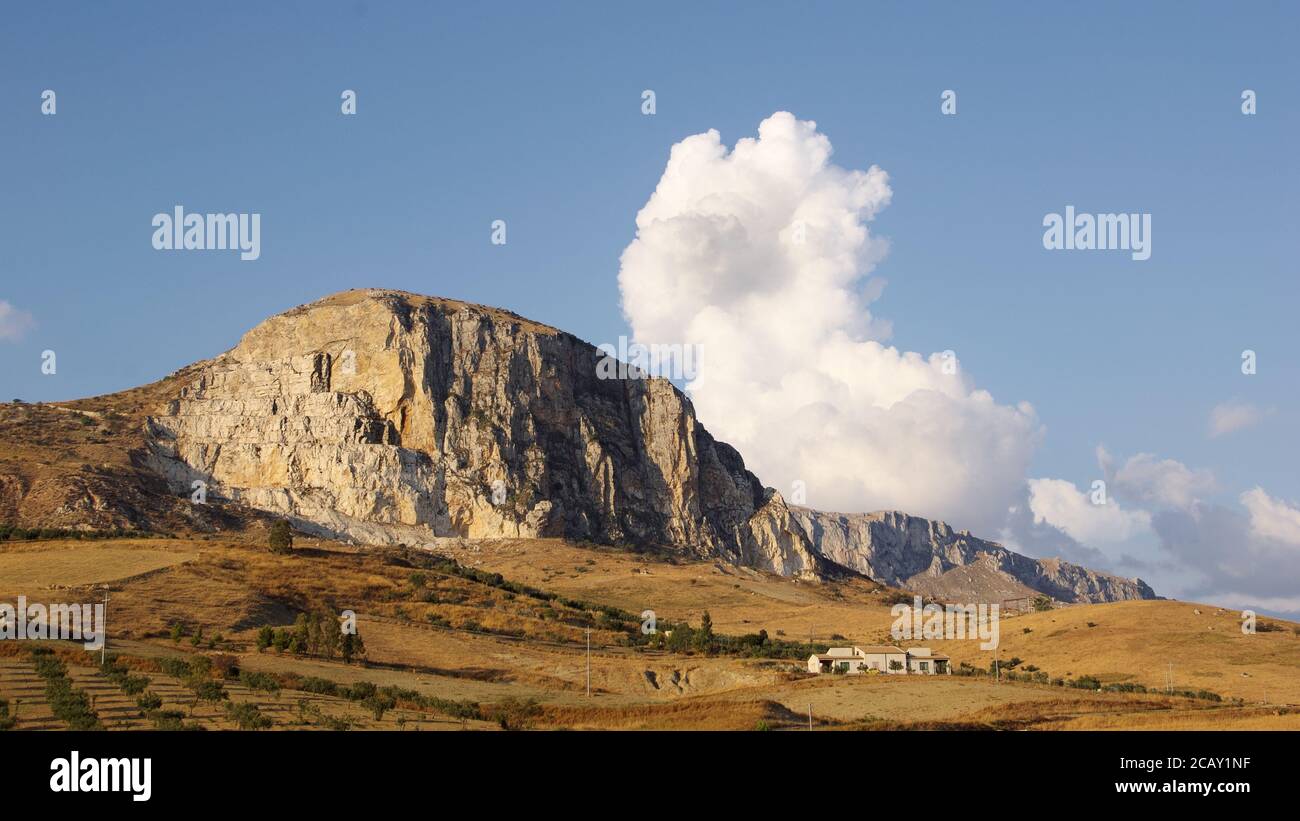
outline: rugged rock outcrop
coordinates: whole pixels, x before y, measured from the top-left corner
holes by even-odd
[[[1007,597],[1039,592],[1065,602],[1094,602],[1156,598],[1151,588],[1139,579],[1129,579],[1095,571],[1057,559],[1036,560],[974,536],[965,531],[953,531],[947,524],[894,511],[849,515],[793,507],[792,514],[825,558],[885,583],[941,596],[980,594]],[[954,579],[948,576],[953,570],[959,571]],[[977,574],[968,570],[977,566]]]
[[[858,572],[886,583],[921,588],[952,570],[981,564],[1015,592],[1030,588],[1067,601],[1096,601],[1153,596],[1147,586],[1066,564],[1036,561],[934,522],[896,513],[844,516],[793,508],[746,469],[741,455],[700,426],[688,399],[666,380],[601,378],[601,352],[573,336],[498,309],[392,291],[364,290],[338,294],[269,319],[249,332],[232,351],[189,368],[160,412],[147,418],[145,464],[182,495],[199,488],[212,497],[287,516],[301,528],[371,543],[423,543],[440,535],[472,538],[557,536],[608,543],[664,547],[791,576],[824,578]]]
[[[160,413],[148,419],[149,464],[179,492],[189,493],[197,481],[208,495],[286,515],[305,528],[370,542],[420,542],[433,537],[562,536],[578,540],[669,546],[705,555],[724,555],[788,575],[810,575],[833,569],[810,551],[802,534],[787,532],[789,517],[780,499],[772,500],[733,448],[712,438],[697,422],[689,400],[664,379],[600,379],[597,367],[602,353],[573,336],[500,310],[390,291],[351,291],[272,317],[248,333],[234,349],[204,364]]]

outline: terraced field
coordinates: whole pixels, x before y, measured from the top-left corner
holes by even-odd
[[[387,711],[378,721],[366,707],[347,699],[287,688],[274,697],[242,685],[238,680],[222,680],[230,702],[253,705],[273,723],[269,729],[339,729],[344,721],[351,729],[424,731],[498,728],[495,723],[479,720],[462,720],[432,715],[424,711],[396,708]],[[15,730],[62,730],[68,727],[54,716],[46,696],[45,681],[37,673],[30,659],[22,656],[0,656],[0,698],[9,700],[10,714],[18,716]],[[104,728],[109,731],[158,729],[137,704],[135,696],[126,694],[94,666],[68,665],[68,673],[75,687],[85,691]],[[185,724],[206,730],[231,730],[239,728],[221,705],[197,701],[191,688],[176,678],[159,673],[149,673],[149,691],[162,698],[161,710],[183,713]]]

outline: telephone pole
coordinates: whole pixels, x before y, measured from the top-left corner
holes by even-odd
[[[106,663],[107,635],[107,631],[106,622],[109,597],[109,587],[106,583],[104,586],[104,609],[99,627],[102,633],[101,654],[101,667]]]
[[[808,705],[808,717],[809,723],[808,727],[809,731],[813,731],[813,727],[812,706],[810,702]]]
[[[590,640],[591,636],[591,628],[586,628],[587,650],[586,673],[586,695],[589,700],[591,696],[591,644]]]

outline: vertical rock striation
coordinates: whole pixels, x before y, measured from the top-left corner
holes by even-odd
[[[762,486],[735,449],[714,439],[697,421],[689,399],[663,379],[601,379],[597,365],[604,354],[576,337],[498,309],[388,290],[347,291],[268,319],[246,334],[233,350],[188,369],[163,407],[146,419],[146,464],[178,493],[188,494],[201,481],[209,496],[284,515],[306,530],[366,542],[419,544],[443,535],[473,538],[562,536],[570,539],[673,549],[791,576],[822,579],[855,571],[894,585],[983,560],[1047,593],[1083,600],[1144,597],[1150,590],[1110,583],[1104,576],[1062,562],[1053,568],[934,522],[895,513],[843,516],[790,507],[779,494]]]
[[[670,546],[702,555],[745,556],[748,562],[789,574],[812,572],[821,564],[796,534],[780,532],[789,515],[768,495],[734,449],[713,439],[697,422],[689,400],[664,379],[598,379],[598,350],[568,334],[496,309],[390,291],[349,291],[271,318],[249,332],[234,349],[204,364],[166,407],[147,421],[150,465],[181,493],[200,480],[215,497],[290,516],[300,527],[371,542],[413,542],[437,536],[480,538],[556,536],[618,544]]]

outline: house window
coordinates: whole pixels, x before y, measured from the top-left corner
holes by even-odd
[[[920,662],[919,667],[921,672],[929,672],[929,662]]]

